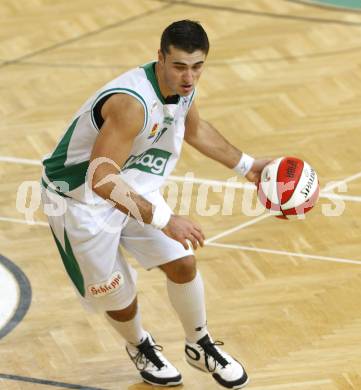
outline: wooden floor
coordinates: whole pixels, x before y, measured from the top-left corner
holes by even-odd
[[[199,268],[203,275],[207,292],[208,320],[213,336],[224,341],[226,350],[245,363],[251,378],[248,390],[361,390],[361,257],[360,253],[361,177],[360,149],[361,141],[361,14],[278,0],[196,0],[192,1],[60,0],[1,0],[0,5],[0,176],[0,253],[21,268],[32,284],[32,303],[24,319],[0,341],[0,390],[71,388],[121,390],[147,390],[149,386],[142,383],[125,353],[122,340],[108,326],[103,318],[85,312],[81,307],[67,278],[41,211],[35,214],[37,225],[21,224],[25,216],[16,209],[17,190],[23,181],[38,181],[41,173],[39,159],[51,150],[74,112],[98,87],[125,70],[155,58],[161,31],[172,21],[183,18],[200,20],[208,31],[212,45],[207,67],[199,85],[198,103],[202,116],[211,122],[241,149],[256,156],[294,155],[306,159],[318,172],[323,193],[317,208],[304,220],[284,221],[271,217],[246,215],[241,203],[250,192],[236,188],[233,212],[223,216],[221,210],[206,217],[195,201],[203,179],[226,181],[234,174],[186,147],[174,174],[179,192],[183,188],[185,175],[191,171],[200,181],[194,185],[190,200],[191,216],[201,222],[210,244],[197,252]],[[131,260],[139,272],[139,295],[145,325],[165,348],[167,356],[184,374],[184,390],[206,390],[218,388],[212,378],[187,366],[183,356],[183,332],[167,299],[163,274],[157,271],[145,272]],[[226,194],[224,186],[220,192],[209,191],[208,205],[222,205]],[[341,180],[346,188],[342,193],[328,182]],[[186,209],[186,199],[177,198],[176,209]],[[331,192],[340,195],[337,200],[328,198]]]

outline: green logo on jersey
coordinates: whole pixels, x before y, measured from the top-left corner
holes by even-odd
[[[174,120],[174,118],[170,116],[165,116],[164,119],[164,124],[167,125],[171,125]]]
[[[123,167],[122,171],[129,169],[137,169],[149,173],[162,176],[163,175],[168,161],[171,155],[170,152],[154,148],[152,148],[145,151],[139,155],[132,155],[128,158]]]

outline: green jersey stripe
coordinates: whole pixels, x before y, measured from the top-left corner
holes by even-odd
[[[49,190],[50,192],[55,193],[63,197],[70,198],[70,197],[60,192],[53,188],[42,178],[41,180],[41,184],[42,186],[45,190]]]
[[[43,165],[45,166],[47,176],[53,169],[57,169],[59,167],[63,167],[65,163],[67,158],[67,154],[70,140],[76,127],[78,121],[80,117],[77,117],[72,123],[65,133],[54,151],[51,156],[43,161]]]
[[[64,227],[64,234],[65,248],[64,250],[60,242],[55,235],[53,229],[51,228],[52,233],[57,247],[62,259],[64,265],[67,272],[80,294],[85,298],[85,291],[84,280],[78,263],[75,257],[69,240],[66,231]]]
[[[65,166],[70,142],[78,121],[80,117],[77,117],[72,123],[61,140],[51,156],[43,161],[43,164],[45,168],[45,173],[50,182],[56,182],[56,187],[59,192],[67,192],[76,188],[85,183],[85,179],[87,171],[89,165],[89,161],[86,161],[68,166]]]
[[[90,161],[85,161],[80,163],[69,166],[62,166],[56,167],[51,170],[45,170],[46,175],[51,182],[55,184],[57,191],[64,193],[75,189],[85,183],[87,171],[89,166]]]

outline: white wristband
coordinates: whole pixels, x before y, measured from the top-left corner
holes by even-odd
[[[244,153],[242,153],[242,156],[239,162],[233,170],[240,175],[243,176],[247,175],[247,174],[251,169],[255,160],[254,158]]]
[[[153,209],[153,217],[151,223],[151,225],[155,228],[160,230],[164,228],[168,223],[170,219],[172,214],[168,207],[166,205],[160,204]]]

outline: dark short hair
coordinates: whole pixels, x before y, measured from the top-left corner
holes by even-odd
[[[199,22],[190,20],[180,20],[182,21],[177,21],[168,26],[163,32],[161,38],[161,51],[164,56],[171,51],[168,49],[172,46],[178,49],[185,51],[188,53],[192,53],[197,50],[200,50],[207,55],[209,50],[209,42],[207,34]]]

